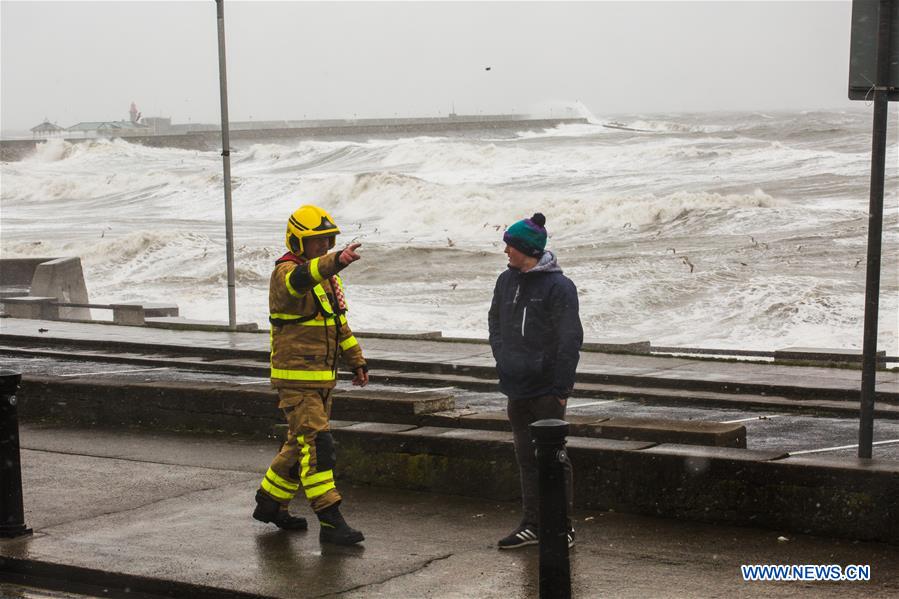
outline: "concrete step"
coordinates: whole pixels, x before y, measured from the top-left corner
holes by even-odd
[[[139,427],[168,430],[215,431],[263,436],[274,432],[282,438],[286,428],[281,411],[277,409],[277,394],[265,384],[251,385],[169,382],[145,382],[24,376],[19,393],[19,413],[23,422],[35,422]],[[511,431],[505,413],[456,410],[454,396],[444,391],[424,392],[371,391],[371,390],[336,391],[331,413],[334,419],[415,426],[438,426],[478,430]],[[571,435],[727,447],[746,447],[746,429],[743,425],[653,418],[616,418],[570,415]]]

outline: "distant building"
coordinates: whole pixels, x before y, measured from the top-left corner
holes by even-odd
[[[142,122],[148,128],[150,133],[155,134],[164,134],[170,132],[172,128],[171,118],[167,117],[145,117]]]
[[[150,133],[150,128],[145,124],[136,122],[121,120],[123,121],[99,122],[82,122],[72,126],[67,129],[68,132],[78,134],[84,137],[122,137],[138,135],[146,135]]]
[[[34,139],[43,138],[49,138],[55,136],[59,136],[63,135],[66,129],[50,122],[46,118],[44,122],[30,129]]]

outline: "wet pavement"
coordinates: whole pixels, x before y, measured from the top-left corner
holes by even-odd
[[[0,542],[0,556],[28,560],[40,567],[63,565],[118,575],[119,582],[162,581],[183,592],[188,586],[267,597],[536,597],[538,564],[536,547],[507,552],[497,550],[494,543],[517,523],[516,504],[451,496],[342,485],[347,519],[367,534],[364,545],[353,549],[319,545],[315,525],[306,533],[286,533],[251,519],[255,487],[277,448],[277,443],[224,438],[25,426],[21,434],[26,523],[34,529],[35,536]],[[723,597],[751,595],[761,597],[887,597],[899,594],[899,551],[890,546],[602,512],[577,511],[574,516],[579,540],[571,555],[573,596],[578,597]],[[869,564],[873,578],[868,582],[743,582],[739,569],[742,564]],[[307,506],[294,501],[293,511],[310,516]]]

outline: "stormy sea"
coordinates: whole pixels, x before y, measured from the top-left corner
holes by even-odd
[[[862,341],[870,165],[871,107],[845,111],[804,112],[606,115],[591,122],[538,131],[471,131],[436,136],[235,142],[232,163],[238,319],[267,327],[267,287],[273,262],[283,253],[286,218],[304,202],[329,209],[342,231],[337,243],[361,242],[363,259],[344,272],[353,329],[438,330],[449,336],[486,336],[488,306],[496,277],[506,266],[501,233],[508,225],[537,211],[546,215],[550,248],[578,288],[586,339],[598,341],[648,340],[657,345],[771,350],[791,346],[859,349]],[[81,256],[91,302],[136,301],[178,303],[182,316],[205,320],[228,320],[221,152],[144,147],[115,139],[72,144],[58,140],[43,144],[26,160],[2,163],[2,257]],[[899,149],[896,110],[890,114],[884,224],[879,349],[898,354],[899,274]]]

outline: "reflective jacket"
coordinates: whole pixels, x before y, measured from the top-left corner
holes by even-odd
[[[513,400],[534,398],[549,395],[566,399],[573,389],[583,334],[579,313],[577,290],[571,280],[564,276],[552,252],[546,251],[536,267],[526,272],[510,268],[498,276],[488,317],[490,344],[496,361],[501,391]]]
[[[335,252],[309,261],[288,252],[277,261],[271,277],[269,300],[271,332],[271,379],[273,388],[330,388],[335,386],[338,357],[342,357],[346,365],[352,369],[366,366],[361,349],[348,324],[334,287],[338,285],[342,297],[342,284],[337,273],[341,268]]]

